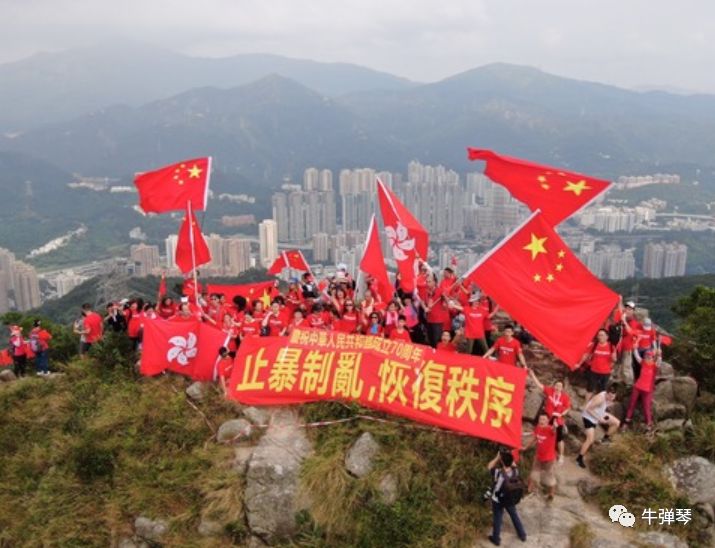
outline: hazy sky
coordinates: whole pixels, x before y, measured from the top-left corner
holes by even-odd
[[[534,66],[556,74],[631,87],[649,85],[715,93],[715,1],[699,0],[677,2],[653,0],[217,0],[0,0],[3,28],[0,38],[0,62],[13,61],[39,51],[55,51],[111,38],[141,40],[192,55],[219,56],[252,52],[268,52],[325,61],[344,61],[375,68],[420,81],[433,81],[482,64],[501,61]]]

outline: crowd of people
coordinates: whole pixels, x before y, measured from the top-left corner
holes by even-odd
[[[240,295],[229,300],[221,293],[207,294],[192,277],[185,280],[181,297],[175,301],[170,295],[159,295],[156,304],[134,299],[108,303],[103,317],[86,303],[73,327],[80,340],[79,351],[83,355],[109,331],[126,333],[136,351],[140,351],[144,320],[160,318],[170,322],[200,320],[214,325],[228,334],[228,347],[221,348],[218,363],[218,382],[225,392],[236,351],[245,337],[288,336],[295,329],[310,328],[368,335],[428,345],[439,350],[466,353],[496,360],[504,365],[527,368],[530,382],[543,392],[544,402],[527,448],[536,448],[527,491],[532,492],[545,485],[547,502],[553,499],[557,487],[556,468],[564,459],[567,414],[574,406],[561,378],[546,386],[527,365],[524,349],[533,340],[529,332],[512,322],[489,297],[445,267],[439,277],[426,264],[421,264],[413,292],[402,291],[397,280],[392,300],[386,301],[379,296],[385,293],[376,280],[368,278],[360,289],[344,266],[340,265],[334,276],[318,281],[308,272],[291,280],[283,290],[275,283],[268,299],[249,300]],[[575,460],[579,466],[586,468],[585,458],[596,437],[597,427],[605,431],[600,441],[608,444],[618,430],[630,427],[637,404],[641,403],[647,431],[653,430],[652,398],[661,354],[659,336],[650,320],[639,321],[635,315],[636,304],[622,301],[585,351],[577,368],[584,371],[587,387],[585,403],[580,407],[585,437]],[[516,510],[519,496],[503,497],[509,486],[519,482],[517,466],[519,451],[500,454],[488,465],[494,476],[490,498],[494,508],[494,528],[489,540],[498,545],[504,511],[511,516],[518,535],[523,541],[526,536]],[[11,326],[9,351],[18,376],[25,375],[27,360],[33,356],[38,376],[49,373],[48,357],[51,335],[37,319],[27,339],[18,325]],[[631,393],[623,423],[607,410],[617,397],[618,386]]]

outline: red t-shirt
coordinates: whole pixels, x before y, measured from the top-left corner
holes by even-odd
[[[232,370],[234,361],[231,357],[228,356],[220,359],[217,365],[218,371],[218,375],[225,379],[229,379],[231,375]]]
[[[401,332],[396,328],[391,330],[388,338],[392,340],[399,340],[407,342],[411,342],[410,334],[405,328]]]
[[[348,333],[355,333],[357,329],[359,323],[360,317],[358,313],[354,311],[343,313],[338,325],[335,327],[336,331]]]
[[[428,297],[428,304],[432,307],[426,316],[427,323],[444,323],[450,320],[449,311],[442,298],[442,291],[438,288],[431,297]]]
[[[465,318],[465,336],[470,339],[481,339],[485,337],[484,320],[485,314],[485,310],[480,304],[474,305],[471,304],[464,306],[463,311]]]
[[[269,336],[279,336],[283,330],[286,326],[285,322],[282,315],[275,316],[273,315],[268,319]]]
[[[172,317],[176,312],[176,305],[172,304],[168,306],[159,306],[158,311],[158,316],[164,319],[168,319]]]
[[[260,332],[261,326],[260,322],[254,320],[250,322],[244,322],[241,328],[241,337],[255,337],[260,336]]]
[[[647,360],[643,359],[641,362],[641,370],[640,375],[634,385],[635,388],[645,392],[650,392],[654,391],[657,367],[656,363],[652,360]]]
[[[612,356],[613,348],[609,341],[604,343],[599,343],[594,346],[592,350],[592,356],[590,362],[591,372],[599,374],[610,374],[612,370]]]
[[[128,337],[133,338],[138,338],[143,325],[144,317],[144,313],[135,313],[131,318],[128,325],[127,329],[127,333]]]
[[[101,316],[95,312],[92,311],[87,314],[84,319],[84,327],[87,332],[85,334],[85,342],[88,344],[92,344],[98,341],[102,338],[103,330],[103,321]]]
[[[513,338],[508,342],[505,337],[501,337],[496,342],[494,346],[499,362],[511,365],[517,365],[517,354],[522,351],[522,345],[517,339]]]
[[[540,462],[549,462],[556,459],[556,434],[554,429],[550,426],[537,426],[534,429],[534,434],[536,441],[536,459]]]
[[[556,395],[554,387],[545,386],[543,391],[546,398],[545,403],[545,410],[550,420],[554,413],[558,413],[563,414],[564,411],[570,408],[571,404],[569,396],[562,390],[560,394]],[[564,421],[563,417],[557,417],[557,425],[563,425]]]
[[[448,352],[456,352],[457,349],[455,344],[451,342],[446,343],[441,341],[437,343],[436,348],[438,350]]]
[[[632,317],[631,319],[627,321],[630,332],[630,334],[627,329],[623,330],[621,345],[621,349],[624,351],[632,351],[635,347],[635,335],[642,329],[640,323]]]
[[[656,329],[652,328],[647,330],[641,329],[639,335],[638,346],[639,350],[643,350],[647,349],[652,348],[656,339]]]

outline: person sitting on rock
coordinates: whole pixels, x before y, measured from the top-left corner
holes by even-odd
[[[657,371],[661,361],[660,356],[660,350],[646,350],[642,356],[637,348],[634,352],[634,357],[640,365],[640,374],[634,385],[623,426],[624,430],[630,425],[634,411],[639,399],[641,400],[648,433],[652,432],[653,424],[653,416],[652,412],[653,402],[653,396]]]
[[[563,464],[565,445],[564,440],[566,428],[564,418],[571,408],[571,401],[569,395],[563,390],[564,386],[562,380],[556,380],[552,386],[544,386],[538,379],[532,369],[528,369],[532,380],[545,395],[545,404],[544,409],[550,422],[555,420],[556,430],[556,440],[558,447],[558,463]]]
[[[556,418],[550,420],[546,412],[539,413],[537,424],[533,432],[533,437],[527,447],[536,446],[535,456],[528,484],[528,489],[529,493],[533,492],[540,483],[547,487],[548,491],[547,497],[547,501],[551,502],[554,498],[556,487],[556,478],[554,474],[554,466],[556,458]]]
[[[617,418],[607,412],[608,406],[615,400],[616,394],[616,389],[615,385],[611,385],[607,389],[595,395],[587,402],[582,411],[582,416],[586,437],[581,447],[577,458],[577,462],[580,467],[586,468],[584,457],[595,440],[595,429],[599,425],[607,430],[602,440],[602,443],[609,443],[613,434],[619,429],[620,422]]]

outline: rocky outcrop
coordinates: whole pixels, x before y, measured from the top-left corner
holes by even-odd
[[[665,472],[675,489],[684,494],[694,503],[706,503],[715,506],[715,465],[703,457],[695,456],[690,456],[678,459],[665,468]]]
[[[303,461],[311,451],[311,446],[295,410],[287,408],[275,408],[270,411],[270,425],[254,450],[248,462],[244,501],[249,529],[254,536],[269,544],[290,537],[296,530],[295,514],[301,509],[297,496],[300,467]]]
[[[168,531],[168,526],[167,522],[161,519],[153,520],[144,516],[140,516],[135,519],[134,526],[136,536],[142,539],[152,542],[159,543]]]
[[[9,369],[5,369],[1,371],[0,372],[0,382],[11,382],[17,380],[17,378],[13,371]]]
[[[207,395],[210,385],[211,384],[207,383],[196,381],[186,388],[185,392],[188,397],[194,401],[199,402],[203,400]]]
[[[373,467],[373,460],[380,448],[378,444],[369,432],[364,432],[352,446],[348,451],[345,458],[345,465],[347,470],[353,475],[359,478],[363,477],[369,473]]]
[[[399,492],[397,480],[393,475],[388,473],[381,480],[378,486],[378,490],[379,500],[386,505],[393,505],[397,500]]]
[[[218,430],[216,437],[219,443],[235,443],[250,436],[252,432],[252,424],[245,419],[232,419],[221,424]]]
[[[697,395],[697,382],[690,377],[679,376],[657,383],[653,398],[654,414],[657,421],[667,419],[682,418],[686,418],[694,406]]]
[[[249,407],[245,407],[242,412],[245,417],[255,425],[263,426],[268,424],[270,418],[270,414],[268,408]]]

